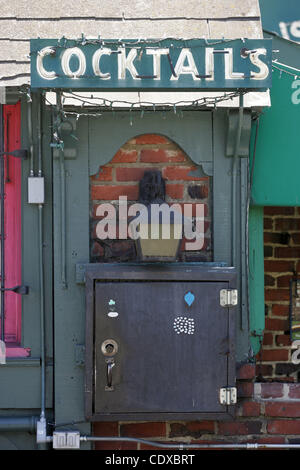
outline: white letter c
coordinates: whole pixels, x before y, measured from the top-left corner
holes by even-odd
[[[44,68],[43,64],[43,60],[46,55],[50,55],[55,53],[55,48],[51,47],[46,47],[38,51],[37,55],[36,66],[38,74],[44,79],[49,80],[55,79],[56,75],[55,71],[48,71]]]

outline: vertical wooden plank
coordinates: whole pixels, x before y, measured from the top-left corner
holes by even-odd
[[[236,351],[237,361],[245,360],[249,352],[249,340],[247,308],[247,287],[245,257],[246,210],[247,162],[246,158],[239,159],[237,170],[237,188],[236,213],[235,220],[232,220],[233,216],[231,191],[232,179],[232,158],[226,156],[226,149],[227,121],[226,112],[220,110],[214,113],[213,122],[213,149],[214,153],[213,202],[214,246],[214,261],[228,263],[229,267],[232,263],[232,248],[231,244],[232,236],[232,226],[236,229],[236,248],[237,257],[236,264],[238,283],[237,287],[239,292],[239,304],[236,310]]]
[[[231,222],[232,218],[231,209],[231,199],[229,196],[231,193],[231,159],[225,157],[227,126],[226,111],[218,111],[213,114],[213,204],[214,256],[214,262],[224,262],[231,266]]]
[[[63,286],[61,280],[61,227],[61,185],[60,162],[58,158],[53,159],[53,185],[54,215],[53,224],[54,246],[54,314],[55,354],[55,423],[84,421],[84,368],[76,364],[76,344],[85,344],[85,295],[84,286],[76,284],[75,267],[78,262],[86,263],[89,259],[89,205],[88,142],[88,122],[87,118],[80,118],[76,132],[78,140],[76,158],[65,161],[66,213],[66,265],[67,287]],[[89,432],[89,425],[80,429]]]
[[[31,348],[31,357],[40,357],[40,292],[38,234],[38,207],[34,204],[27,204],[27,180],[30,170],[30,161],[25,159],[22,163],[22,282],[29,287],[29,295],[22,297],[22,346]],[[43,209],[43,239],[44,297],[45,319],[45,341],[47,362],[46,367],[46,408],[53,408],[53,370],[52,366],[53,348],[53,308],[52,259],[52,167],[50,143],[51,115],[45,106],[42,113],[42,172],[45,182],[45,203]],[[21,113],[22,119],[22,137],[21,148],[29,148],[27,126],[27,107],[26,98],[21,103],[22,109]],[[33,106],[32,119],[34,154],[37,155],[37,108],[39,104],[38,96],[33,95]],[[40,378],[38,392],[38,396],[37,407],[40,407]],[[33,169],[37,172],[36,161]]]
[[[27,180],[30,170],[30,163],[28,159],[22,162],[22,180],[21,184],[22,194],[22,279],[25,285],[30,286],[30,295],[22,297],[22,346],[30,347],[32,357],[40,357],[40,339],[39,326],[40,322],[39,315],[40,308],[39,293],[39,275],[38,234],[38,215],[36,206],[27,202]],[[21,131],[21,146],[24,148],[29,148],[27,121],[27,104],[25,96],[21,103],[22,126]],[[32,115],[33,121],[32,125],[34,130],[33,135],[34,150],[36,150],[36,126],[37,104],[35,99],[33,99],[33,110]]]
[[[53,348],[53,242],[52,238],[53,226],[52,181],[52,159],[50,143],[51,141],[51,135],[49,131],[51,128],[51,114],[47,106],[42,106],[42,116],[41,120],[42,132],[42,174],[45,180],[45,203],[43,209],[43,246],[44,290],[45,329],[46,363],[46,408],[53,408],[53,357],[54,353]],[[38,221],[38,208],[36,208],[36,218]]]

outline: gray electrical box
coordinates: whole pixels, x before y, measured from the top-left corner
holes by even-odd
[[[235,319],[238,296],[235,284],[236,276],[233,268],[209,267],[182,264],[164,265],[103,265],[95,264],[88,267],[86,271],[87,314],[86,319],[86,417],[90,420],[138,420],[183,419],[221,419],[233,414],[236,400],[235,377]]]
[[[37,177],[31,176],[29,177],[28,178],[28,203],[33,204],[44,204],[45,200],[45,188],[44,177],[40,176]]]

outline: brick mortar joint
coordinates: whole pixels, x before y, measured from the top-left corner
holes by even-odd
[[[185,155],[183,151],[182,151],[176,147],[176,144],[174,144],[170,142],[171,143],[158,143],[144,144],[128,143],[123,145],[119,150],[124,151],[138,151],[138,152],[144,149],[147,150],[166,150],[175,151],[186,156],[187,159],[189,157]]]
[[[292,384],[287,383],[273,382],[268,383],[260,382],[255,382],[254,385],[253,395],[252,399],[256,402],[261,403],[273,402],[300,403],[300,398],[291,398],[290,395],[290,388],[291,390],[296,383],[290,383]],[[262,386],[267,385],[274,386],[274,384],[282,385],[282,393],[280,397],[272,397],[274,396],[266,397],[262,397]]]
[[[274,271],[276,272],[265,271],[264,275],[269,275],[273,277],[275,279],[277,279],[283,276],[293,276],[293,273],[291,272],[282,272]],[[275,287],[273,286],[265,286],[268,288]],[[282,287],[280,288],[285,288],[287,289],[289,287]]]
[[[299,219],[299,214],[295,214],[295,213],[293,214],[264,214],[264,219],[270,219],[274,220],[279,219]]]
[[[278,242],[279,243],[271,242],[265,242],[264,245],[265,247],[282,248],[282,249],[295,248],[300,246],[300,244],[295,242],[292,239],[292,243],[286,244],[285,244]],[[278,259],[278,258],[273,255],[273,257],[274,258]],[[280,260],[284,259],[285,258],[280,258]],[[297,231],[296,233],[298,234],[299,232]],[[268,257],[268,258],[272,258],[272,257]],[[273,230],[272,233],[274,233]]]
[[[100,168],[127,168],[131,169],[138,168],[147,168],[150,166],[158,166],[159,165],[164,168],[166,167],[171,168],[173,167],[185,169],[187,168],[196,167],[195,163],[183,162],[172,161],[166,162],[152,162],[152,165],[151,164],[151,162],[138,162],[140,161],[132,162],[113,162],[113,158],[110,162]],[[207,179],[210,177],[202,177]]]
[[[271,286],[265,286],[265,290],[276,290],[280,289],[287,290],[289,289],[289,287],[285,287]],[[292,274],[291,275],[292,277]]]

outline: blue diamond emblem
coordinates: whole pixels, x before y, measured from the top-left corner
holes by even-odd
[[[190,307],[193,303],[195,299],[194,293],[193,295],[191,292],[188,292],[184,297],[184,299],[188,306]]]

